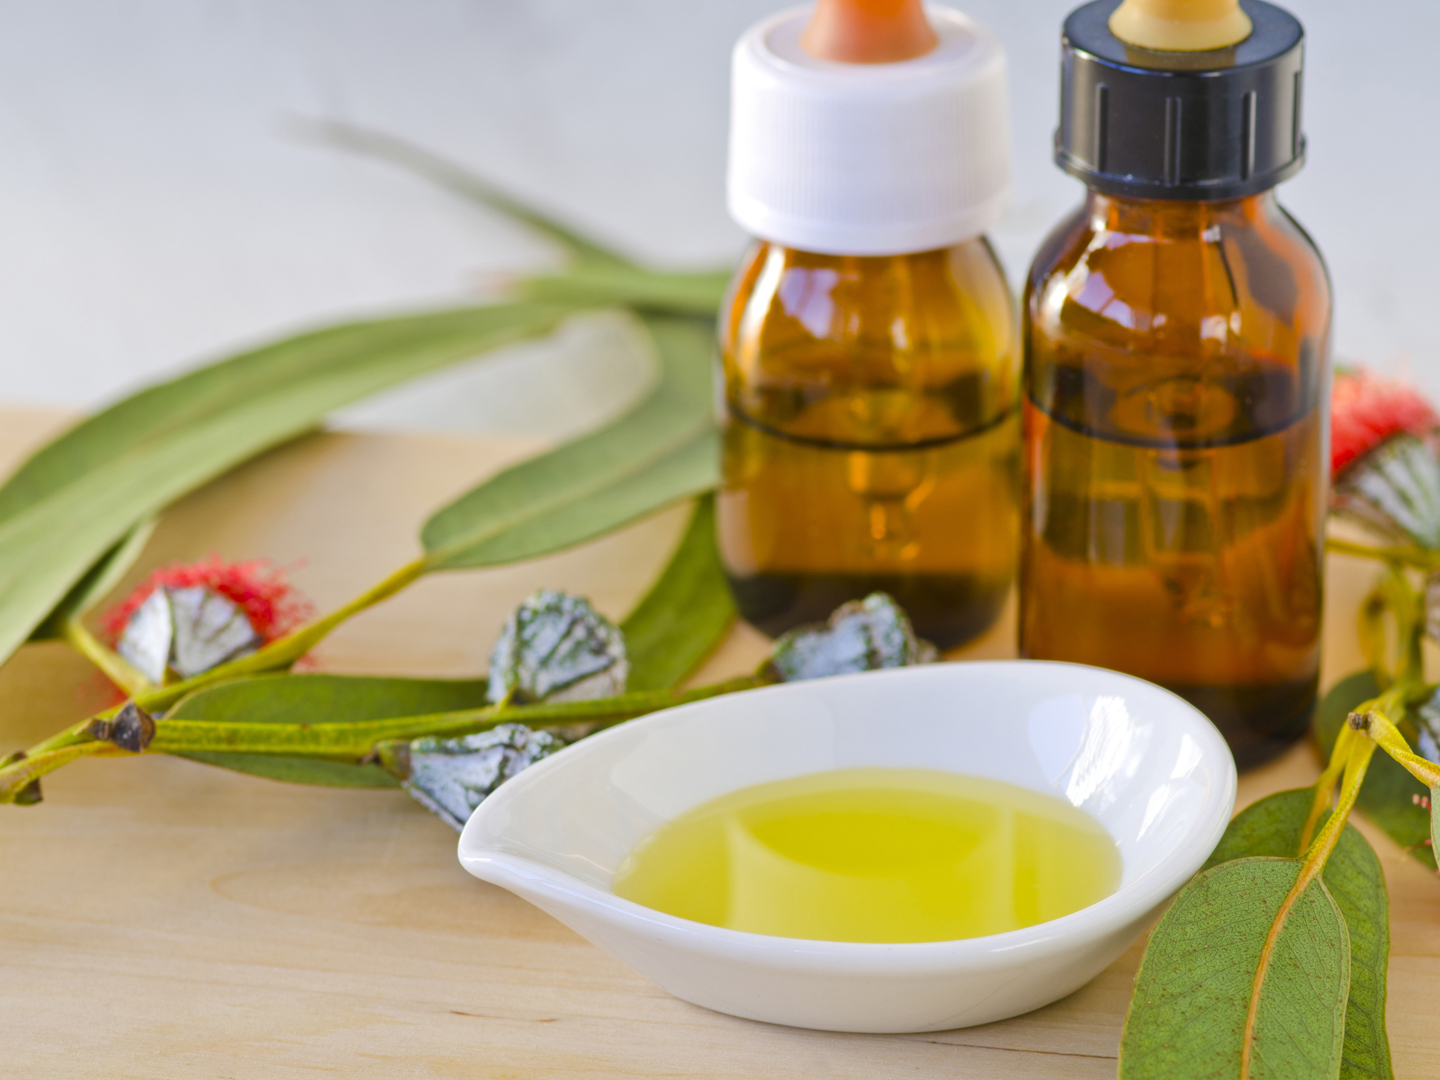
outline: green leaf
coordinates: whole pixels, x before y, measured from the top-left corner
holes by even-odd
[[[661,378],[651,395],[634,410],[602,429],[496,475],[431,516],[422,531],[426,570],[452,570],[513,562],[562,550],[602,535],[671,503],[714,487],[718,478],[718,438],[711,416],[711,358],[714,328],[700,320],[654,316],[644,319],[661,362]]]
[[[1432,846],[1425,842],[1431,838],[1431,815],[1415,801],[1430,794],[1427,787],[1386,754],[1376,754],[1371,761],[1357,800],[1358,807],[1398,844],[1430,869],[1436,866]],[[1353,674],[1337,682],[1323,698],[1317,710],[1314,723],[1316,735],[1323,752],[1327,757],[1349,712],[1379,695],[1380,691],[1372,673],[1367,671]]]
[[[399,781],[377,765],[371,764],[356,765],[344,762],[267,755],[220,752],[193,752],[173,755],[206,764],[275,781],[332,787],[372,789],[387,789],[399,787]]]
[[[166,719],[202,720],[229,723],[320,723],[353,722],[440,713],[483,707],[486,703],[486,680],[437,680],[326,675],[268,675],[240,679],[199,691],[178,703]],[[372,788],[397,787],[399,782],[378,766],[273,755],[220,752],[189,752],[175,755],[203,763],[276,780],[325,786]]]
[[[1386,976],[1389,946],[1388,903],[1383,874],[1377,855],[1361,833],[1348,823],[1324,866],[1323,878],[1345,921],[1350,941],[1351,969],[1341,1072],[1341,1080],[1389,1080],[1393,1077],[1385,1021]],[[1279,792],[1253,803],[1234,818],[1203,870],[1236,859],[1258,856],[1293,858],[1299,853],[1299,841],[1315,795],[1313,787]]]
[[[158,523],[158,519],[150,518],[134,527],[84,575],[50,614],[31,635],[31,641],[64,638],[65,624],[81,618],[114,589],[139,557]]]
[[[713,495],[706,495],[698,500],[685,533],[665,569],[645,597],[622,623],[630,662],[629,691],[671,688],[683,681],[722,642],[737,614],[716,548]]]
[[[1247,858],[1221,864],[1196,876],[1181,892],[1150,937],[1137,979],[1121,1042],[1119,1080],[1328,1080],[1339,1076],[1351,961],[1344,919],[1322,880],[1308,884],[1284,917],[1272,947],[1267,952],[1267,936],[1302,868],[1298,859]],[[1247,1021],[1257,977],[1259,982],[1251,1031],[1247,1038]],[[1248,1075],[1241,1062],[1249,1056]]]
[[[731,275],[728,271],[683,272],[646,270],[636,267],[584,264],[562,272],[526,278],[518,286],[520,295],[531,300],[573,303],[587,305],[616,305],[647,312],[701,315],[713,319],[717,314],[729,287]]]
[[[306,121],[297,128],[328,144],[391,163],[462,197],[519,220],[558,243],[581,262],[600,265],[629,266],[629,261],[604,245],[504,193],[491,183],[457,163],[401,138],[360,126],[330,121]]]
[[[1430,848],[1432,855],[1440,848],[1440,815],[1440,793],[1440,787],[1430,787],[1429,792],[1431,843]]]
[[[507,343],[548,332],[569,310],[560,306],[517,303],[350,324],[309,333],[237,356],[135,394],[74,427],[27,460],[0,489],[0,659],[10,654],[60,603],[78,580],[136,525],[178,498],[259,452],[309,430],[329,411],[403,380]]]
[[[307,122],[302,129],[325,143],[391,163],[456,194],[525,223],[564,248],[576,262],[567,271],[524,279],[519,284],[520,295],[528,299],[579,303],[585,306],[627,306],[635,310],[715,317],[732,278],[729,270],[686,272],[647,270],[591,237],[510,196],[485,179],[453,161],[400,138],[344,122]]]

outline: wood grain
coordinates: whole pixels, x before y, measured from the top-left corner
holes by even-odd
[[[400,793],[332,791],[288,786],[162,757],[81,762],[47,778],[41,806],[0,811],[0,1075],[30,1078],[571,1077],[852,1078],[1109,1078],[1138,955],[1139,944],[1079,993],[1034,1014],[979,1028],[916,1036],[845,1036],[779,1028],[715,1014],[671,998],[523,901],[468,877],[456,863],[454,834]],[[168,515],[137,571],[215,551],[229,558],[266,556],[285,566],[322,609],[339,603],[414,555],[416,526],[430,508],[537,445],[514,439],[320,434],[275,451],[188,499]],[[477,674],[506,612],[538,585],[575,588],[619,616],[642,594],[684,521],[675,510],[588,547],[526,565],[438,577],[353,621],[321,648],[325,670],[435,675]],[[1440,1040],[1430,1004],[1440,983],[1440,883],[1362,821],[1381,856],[1393,900],[1389,1022],[1398,1077],[1440,1077]],[[60,645],[30,646],[0,671],[0,751],[25,745],[87,713],[106,693],[85,664]],[[1359,667],[1352,618],[1371,571],[1354,559],[1331,559],[1326,677],[1335,678]],[[64,420],[56,415],[0,410],[0,471]],[[1242,779],[1241,802],[1313,779],[1317,768],[1305,747]],[[764,653],[764,639],[742,626],[708,664],[703,679],[746,670]],[[1013,615],[959,656],[1009,656]]]

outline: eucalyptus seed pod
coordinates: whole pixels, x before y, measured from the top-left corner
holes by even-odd
[[[629,669],[623,632],[594,610],[586,599],[553,590],[542,590],[523,602],[506,623],[490,657],[488,699],[493,702],[577,701],[616,696],[624,691]]]
[[[1440,548],[1440,462],[1431,441],[1404,432],[1390,438],[1350,466],[1336,481],[1332,498],[1335,510],[1374,529],[1400,543],[1413,543],[1429,549]]]
[[[933,645],[916,637],[906,612],[885,593],[873,593],[861,601],[851,601],[836,609],[826,622],[797,627],[776,640],[766,672],[781,681],[788,682],[833,675],[934,662],[939,656]]]
[[[176,587],[164,586],[155,589],[129,618],[117,642],[116,651],[142,675],[155,684],[163,683],[171,672],[182,679],[194,677],[221,664],[253,652],[264,642],[243,609],[230,599],[205,586]]]
[[[565,743],[546,732],[536,732],[520,724],[505,724],[485,732],[454,738],[427,737],[410,742],[408,752],[408,777],[401,784],[409,794],[459,832],[475,808],[504,781],[562,748]]]
[[[1361,522],[1400,543],[1416,543],[1429,548],[1440,547],[1440,459],[1437,455],[1437,440],[1440,436],[1440,417],[1416,389],[1400,381],[1383,379],[1365,371],[1337,371],[1333,386],[1331,409],[1332,433],[1331,445],[1332,505],[1335,512]]]

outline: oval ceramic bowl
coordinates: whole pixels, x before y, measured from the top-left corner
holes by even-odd
[[[1112,962],[1207,858],[1228,823],[1237,786],[1233,761],[1221,736],[1200,712],[1170,692],[1127,675],[1065,663],[1006,661],[939,664],[809,681],[728,695],[666,710],[595,735],[528,769],[481,804],[463,831],[458,854],[468,872],[520,895],[678,997],[721,1012],[785,1025],[855,1032],[915,1032],[971,1026],[1027,1012],[1073,992]],[[923,767],[998,779],[1064,798],[1098,818],[1120,847],[1124,873],[1117,893],[1063,918],[1004,934],[934,943],[841,943],[766,936],[709,926],[661,913],[612,895],[611,877],[627,854],[663,822],[700,803],[750,785],[839,768],[862,766]]]

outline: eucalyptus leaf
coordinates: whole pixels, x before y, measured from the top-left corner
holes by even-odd
[[[661,378],[650,396],[632,411],[598,431],[499,473],[431,516],[421,531],[426,570],[449,570],[486,566],[532,558],[571,547],[609,532],[670,503],[711,489],[718,480],[718,441],[711,414],[711,362],[713,327],[697,320],[654,316],[644,319],[660,360]]]
[[[30,636],[32,641],[64,638],[66,624],[82,618],[119,585],[124,576],[139,558],[155,529],[159,519],[150,518],[136,525],[80,579],[61,602]]]
[[[716,318],[729,286],[731,275],[728,271],[681,272],[648,270],[631,266],[583,264],[564,271],[522,279],[517,286],[519,296],[530,300],[593,305],[617,305],[643,312],[687,314]]]
[[[1440,787],[1430,787],[1428,800],[1430,816],[1430,850],[1433,855],[1440,847]]]
[[[78,581],[138,524],[176,499],[263,450],[309,430],[328,412],[400,381],[511,342],[549,332],[570,309],[554,305],[515,303],[356,323],[308,333],[225,360],[138,393],[85,420],[34,454],[0,488],[0,659],[10,654],[65,598]]]
[[[490,656],[488,700],[496,704],[576,701],[614,697],[624,692],[629,668],[624,637],[620,630],[593,609],[588,600],[555,590],[542,590],[525,600],[505,623]]]
[[[302,129],[331,145],[386,161],[471,201],[517,219],[562,246],[575,262],[563,272],[524,279],[517,284],[522,298],[594,305],[623,305],[638,311],[667,312],[715,317],[732,277],[728,270],[704,272],[655,271],[640,267],[611,248],[504,192],[494,184],[456,162],[394,135],[350,124],[323,121],[308,123]]]
[[[192,694],[173,708],[168,717],[234,723],[325,723],[373,720],[399,716],[424,715],[484,707],[486,700],[487,680],[410,679],[311,674],[254,676],[217,685]],[[399,781],[375,765],[273,755],[218,752],[191,752],[175,755],[231,770],[282,781],[328,786],[369,788],[398,786]]]
[[[469,200],[519,220],[558,243],[583,264],[630,266],[629,260],[595,240],[501,191],[498,187],[458,163],[394,135],[356,125],[332,121],[302,121],[297,126],[298,131],[309,134],[326,143],[393,164]]]
[[[1432,845],[1426,843],[1431,837],[1430,813],[1416,801],[1430,795],[1427,788],[1387,754],[1378,753],[1371,759],[1356,805],[1400,846],[1429,868],[1435,867]],[[1328,757],[1341,727],[1352,710],[1378,696],[1380,690],[1372,673],[1367,671],[1353,674],[1337,682],[1320,701],[1314,721],[1315,732],[1323,753]],[[1416,715],[1407,719],[1408,727],[1419,727],[1424,721]],[[1417,739],[1422,748],[1425,741]]]
[[[1346,923],[1350,945],[1351,969],[1340,1080],[1393,1080],[1385,1021],[1386,978],[1389,948],[1388,901],[1382,869],[1374,849],[1357,829],[1347,823],[1321,874]],[[1292,858],[1299,854],[1299,842],[1315,796],[1313,787],[1275,793],[1250,805],[1233,819],[1203,870],[1236,859],[1257,856]],[[1322,826],[1329,815],[1327,811],[1316,827]]]
[[[697,501],[688,526],[671,559],[653,587],[620,626],[625,636],[630,665],[628,688],[633,691],[665,689],[678,685],[716,648],[728,632],[737,612],[721,565],[715,540],[714,497],[708,493]]]
[[[1138,974],[1120,1045],[1119,1080],[1329,1080],[1340,1075],[1351,954],[1344,919],[1322,880],[1316,879],[1303,890],[1281,922],[1273,946],[1267,948],[1267,936],[1302,868],[1299,859],[1245,858],[1220,864],[1198,875],[1183,889],[1151,935]],[[1252,1024],[1246,1025],[1258,979]]]
[[[193,761],[275,781],[329,787],[371,789],[393,789],[400,786],[399,781],[377,765],[269,755],[219,752],[194,752],[178,755]]]

